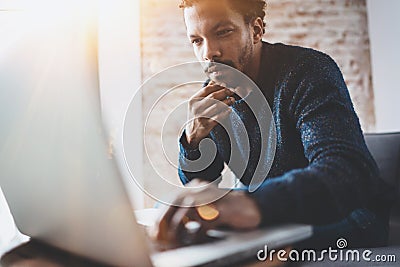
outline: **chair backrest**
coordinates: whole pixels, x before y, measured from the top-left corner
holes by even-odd
[[[400,245],[400,197],[399,199],[400,191],[400,183],[399,185],[400,177],[400,132],[393,133],[382,133],[366,134],[364,135],[366,143],[380,170],[381,177],[386,183],[395,188],[396,188],[398,196],[393,204],[389,223],[390,227],[389,232],[389,245]]]
[[[381,177],[391,186],[393,186],[399,189],[400,171],[400,131],[395,133],[369,133],[364,135],[366,143],[380,170]]]

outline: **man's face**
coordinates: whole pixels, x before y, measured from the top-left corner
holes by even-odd
[[[184,16],[187,30],[187,34],[193,46],[195,54],[198,60],[202,61],[223,63],[239,70],[245,73],[251,61],[254,50],[251,26],[246,22],[241,14],[232,9],[229,3],[225,0],[203,0],[190,7],[184,9]],[[214,76],[222,75],[215,71]],[[210,69],[214,68],[211,63]]]

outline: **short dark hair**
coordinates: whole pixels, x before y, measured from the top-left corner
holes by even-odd
[[[243,15],[243,17],[246,23],[250,23],[253,20],[259,17],[263,20],[263,33],[265,33],[265,26],[266,24],[264,20],[266,14],[265,10],[267,5],[265,0],[226,0],[231,4],[231,8]],[[203,0],[181,0],[181,4],[178,6],[183,9],[192,6],[197,3]],[[214,0],[217,1],[219,0]]]

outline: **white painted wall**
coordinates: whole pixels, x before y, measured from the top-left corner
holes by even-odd
[[[370,40],[371,44],[372,74],[375,98],[376,124],[376,131],[380,132],[395,131],[400,131],[400,0],[367,0]]]

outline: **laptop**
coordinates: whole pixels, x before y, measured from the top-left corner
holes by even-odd
[[[148,246],[144,229],[138,224],[121,175],[114,158],[109,155],[107,138],[103,128],[101,113],[96,42],[96,32],[92,26],[72,17],[64,27],[45,24],[12,36],[14,40],[0,43],[0,184],[18,228],[22,233],[47,244],[74,254],[115,266],[187,266],[227,264],[235,259],[234,255],[253,256],[266,245],[270,248],[278,248],[311,236],[311,227],[304,225],[289,225],[241,233],[226,233],[222,239],[210,243],[194,245],[163,252],[151,251]]]

